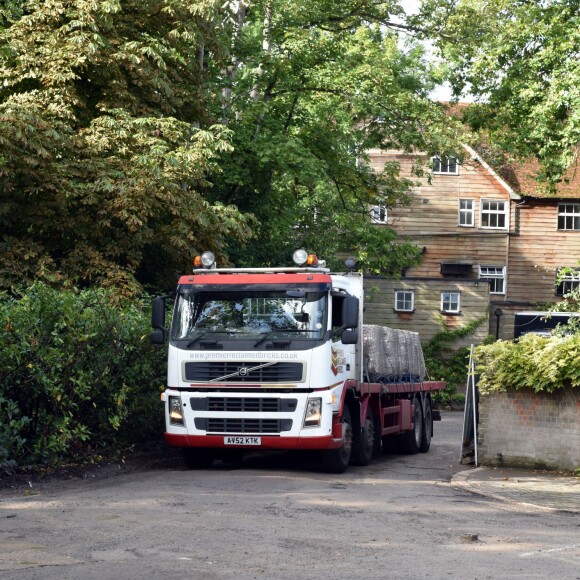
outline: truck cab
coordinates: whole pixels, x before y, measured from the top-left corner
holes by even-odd
[[[245,269],[203,267],[179,279],[171,325],[166,333],[168,340],[168,383],[163,398],[166,404],[166,439],[169,444],[183,448],[186,463],[195,467],[209,464],[224,449],[338,449],[342,443],[342,429],[338,416],[343,404],[343,394],[347,381],[361,379],[359,318],[362,301],[362,278],[360,274],[332,275],[311,258],[311,264],[305,267]],[[158,299],[154,309],[154,341],[159,342],[159,331],[164,332],[164,299]]]

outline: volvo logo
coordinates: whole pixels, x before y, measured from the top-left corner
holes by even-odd
[[[261,364],[251,367],[238,367],[236,372],[235,372],[218,377],[212,379],[208,382],[212,383],[221,382],[226,380],[237,376],[242,377],[248,376],[251,372],[278,364],[277,362],[270,362]]]

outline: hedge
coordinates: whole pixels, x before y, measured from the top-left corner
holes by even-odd
[[[560,388],[580,388],[580,334],[573,334],[565,336],[544,337],[528,333],[515,342],[498,341],[488,345],[477,347],[474,351],[476,371],[479,375],[478,387],[481,394],[506,390],[507,388],[516,389],[530,388],[537,392],[553,392]]]
[[[126,449],[136,443],[160,438],[162,422],[159,393],[165,382],[165,349],[154,348],[149,342],[150,312],[148,301],[120,301],[105,290],[56,290],[41,284],[36,284],[14,296],[0,296],[0,466],[5,468],[33,464],[55,466],[68,462],[93,460],[105,451]]]

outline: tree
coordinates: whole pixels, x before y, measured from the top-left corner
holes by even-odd
[[[362,268],[378,273],[395,273],[417,260],[417,249],[399,240],[389,228],[372,228],[369,217],[370,205],[392,206],[406,202],[413,181],[401,178],[397,164],[390,164],[380,173],[372,172],[363,153],[370,147],[394,148],[409,151],[456,152],[460,127],[446,116],[443,109],[426,98],[437,80],[419,45],[404,46],[396,31],[402,27],[394,18],[403,16],[398,2],[352,1],[261,0],[254,2],[231,2],[233,31],[229,62],[223,74],[215,74],[213,93],[222,97],[212,111],[233,131],[232,149],[221,156],[223,170],[210,194],[257,217],[256,239],[244,248],[230,246],[229,253],[237,264],[283,264],[300,245],[332,259],[340,251],[354,252]]]
[[[212,248],[224,261],[246,264],[284,263],[299,244],[332,257],[342,250],[355,251],[363,267],[376,272],[395,273],[417,259],[417,249],[397,239],[388,228],[370,228],[369,205],[404,203],[413,184],[392,164],[379,173],[372,172],[363,153],[371,146],[456,154],[460,127],[426,97],[437,79],[419,45],[403,46],[396,32],[404,27],[402,10],[398,1],[352,0],[108,0],[32,1],[21,3],[16,0],[0,34],[0,73],[5,81],[0,91],[0,287],[38,278],[82,284],[114,285],[132,293],[143,283],[170,287],[196,251]]]
[[[536,156],[541,166],[539,177],[547,190],[553,191],[577,157],[580,138],[580,1],[574,0],[423,0],[421,11],[410,24],[424,27],[424,34],[434,37],[448,66],[449,74],[457,96],[468,90],[481,104],[470,111],[470,118],[476,128],[485,127],[491,131],[491,138],[504,147],[509,153],[523,157]]]
[[[33,278],[64,279],[79,284],[114,285],[131,293],[139,287],[137,280],[162,284],[184,268],[197,248],[219,248],[225,238],[239,239],[248,234],[248,219],[232,206],[208,200],[203,194],[209,174],[218,173],[217,155],[230,148],[230,131],[218,124],[209,126],[205,121],[203,70],[195,57],[201,46],[220,59],[220,42],[211,29],[220,4],[213,1],[154,0],[104,1],[75,0],[69,2],[35,1],[28,3],[26,13],[1,33],[0,73],[4,81],[0,99],[0,232],[0,286],[7,287]]]

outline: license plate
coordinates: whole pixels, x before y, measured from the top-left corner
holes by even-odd
[[[238,445],[261,446],[261,437],[249,436],[225,436],[224,439],[224,445]]]

